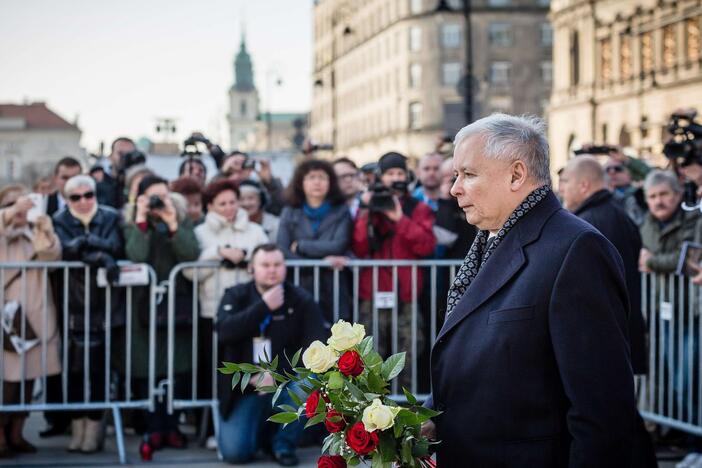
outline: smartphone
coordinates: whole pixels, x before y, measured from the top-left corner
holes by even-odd
[[[27,219],[29,223],[35,223],[38,217],[46,213],[45,199],[43,195],[39,193],[28,193],[28,198],[32,201],[34,205],[27,213]]]

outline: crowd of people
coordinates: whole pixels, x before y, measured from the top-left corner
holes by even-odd
[[[270,162],[236,151],[228,154],[197,133],[217,165],[218,174],[209,174],[200,156],[183,159],[177,179],[169,181],[152,171],[129,137],[115,139],[107,163],[87,170],[72,156],[57,161],[49,185],[45,179],[33,189],[45,193],[39,215],[36,198],[24,185],[14,184],[0,188],[0,262],[79,261],[91,267],[49,273],[47,285],[40,269],[4,273],[4,300],[20,302],[29,330],[47,344],[20,352],[7,347],[3,351],[3,404],[30,402],[35,381],[46,377],[46,402],[103,402],[116,387],[105,386],[105,369],[85,362],[102,363],[110,356],[110,376],[120,383],[130,374],[131,386],[110,398],[149,398],[150,313],[149,288],[138,287],[128,296],[123,288],[99,286],[98,270],[103,268],[107,282],[118,286],[122,261],[149,264],[159,283],[167,281],[175,266],[185,262],[214,261],[218,267],[184,269],[175,277],[173,317],[175,333],[173,391],[177,398],[212,398],[214,336],[220,360],[254,362],[261,348],[271,355],[293,351],[325,335],[335,316],[350,321],[357,300],[360,320],[369,331],[377,327],[379,351],[386,357],[396,336],[396,347],[420,362],[419,388],[427,389],[430,319],[440,329],[450,280],[448,270],[440,271],[431,288],[423,268],[381,266],[391,260],[464,259],[477,233],[451,193],[456,174],[450,157],[435,151],[420,157],[413,172],[406,157],[393,151],[360,168],[346,156],[331,160],[307,158],[298,163],[287,187],[273,174]],[[646,326],[641,312],[641,273],[671,273],[676,270],[683,243],[702,240],[701,213],[682,209],[682,180],[686,178],[702,185],[702,166],[692,165],[675,172],[652,168],[612,147],[605,160],[586,154],[574,158],[559,173],[558,194],[565,208],[594,225],[618,250],[624,262],[632,313],[629,318],[632,363],[635,373],[646,374]],[[243,395],[231,390],[231,381],[220,375],[218,383],[220,438],[207,444],[218,448],[225,461],[242,463],[252,459],[260,448],[267,449],[281,465],[296,465],[295,450],[304,426],[294,424],[272,431],[264,424],[271,411],[270,398],[256,392],[254,378]],[[92,453],[102,448],[104,411],[45,412],[45,437],[70,433],[69,451]],[[140,449],[143,456],[164,446],[183,448],[188,442],[179,428],[179,411],[169,414],[162,399],[149,414],[135,414],[130,424],[145,436]],[[0,457],[37,450],[22,436],[26,413],[0,413]],[[155,382],[168,378],[168,300],[161,300],[153,314],[156,330]],[[320,260],[326,266],[318,273],[302,267],[296,286],[287,279],[286,260]],[[350,259],[376,259],[380,268],[361,268],[356,299],[348,263]],[[197,329],[197,369],[193,369],[192,340]],[[197,375],[198,395],[190,395],[192,375]],[[62,375],[68,375],[68,395],[63,394]],[[405,371],[400,383],[409,388],[409,374]],[[702,285],[702,268],[692,281]]]

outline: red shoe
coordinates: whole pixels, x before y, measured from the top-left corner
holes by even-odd
[[[153,448],[145,436],[145,440],[142,441],[139,447],[139,451],[142,461],[151,461],[153,456]]]
[[[186,448],[187,442],[186,437],[182,433],[177,430],[173,430],[168,433],[166,439],[166,444],[173,448],[181,449]]]
[[[153,451],[160,450],[163,448],[164,442],[164,438],[162,433],[158,432],[153,432],[148,435],[148,442],[151,447]]]

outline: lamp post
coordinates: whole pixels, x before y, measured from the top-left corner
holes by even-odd
[[[266,75],[266,106],[268,109],[266,115],[266,125],[267,143],[266,147],[268,152],[272,152],[272,103],[271,80],[274,80],[276,86],[281,86],[283,82],[278,72],[274,69],[268,69]]]
[[[466,120],[466,124],[470,124],[473,120],[473,110],[474,106],[473,93],[473,64],[472,41],[471,0],[462,0],[462,12],[464,17],[465,27],[465,46],[466,50],[465,57],[466,63],[465,67],[464,92],[464,115]],[[457,11],[448,5],[447,0],[439,0],[434,11],[438,13],[446,12],[453,13]]]

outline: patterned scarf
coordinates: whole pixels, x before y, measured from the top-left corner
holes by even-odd
[[[545,185],[530,193],[524,200],[513,212],[486,249],[489,233],[488,231],[479,231],[473,243],[448,292],[446,318],[450,315],[480,270],[506,235],[516,223],[551,192],[550,186]]]

